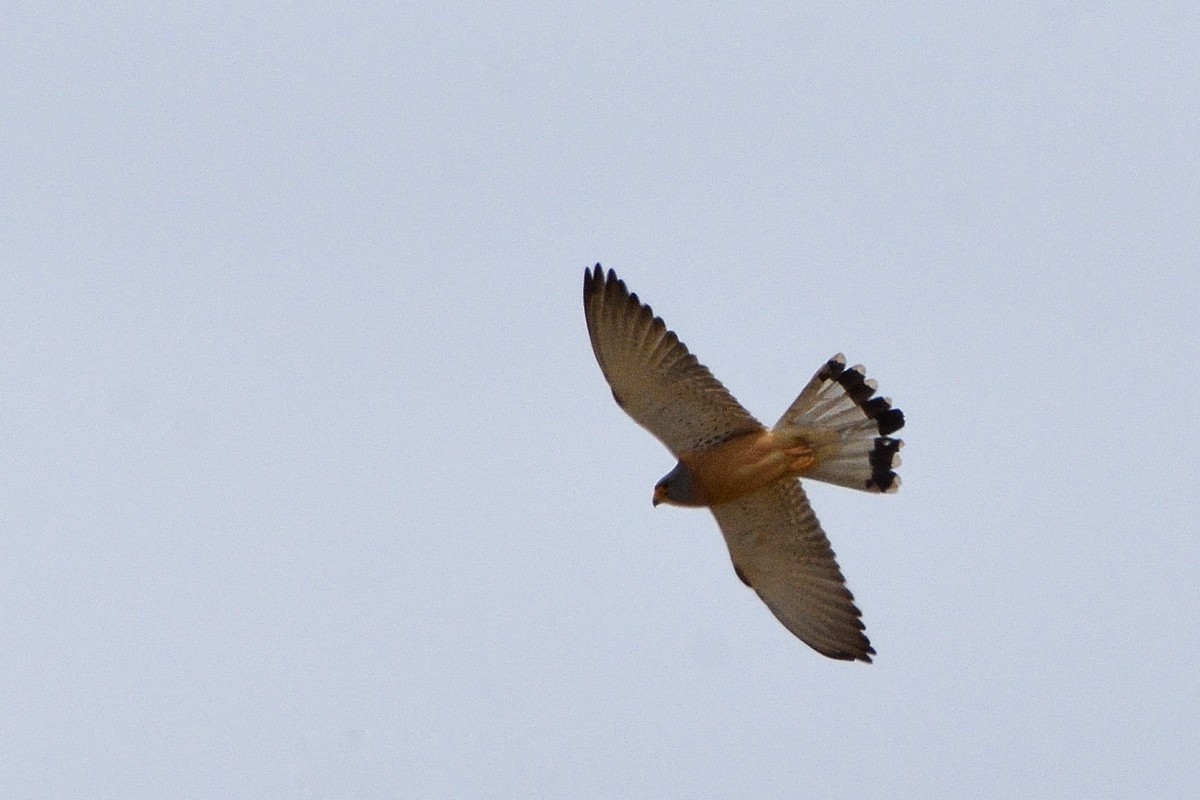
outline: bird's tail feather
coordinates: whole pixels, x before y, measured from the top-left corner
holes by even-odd
[[[865,370],[860,364],[847,369],[845,357],[839,353],[824,364],[775,425],[774,431],[784,439],[810,445],[815,462],[802,473],[804,477],[864,491],[894,493],[901,482],[894,470],[900,463],[898,452],[903,442],[890,436],[904,425],[904,413],[892,407],[889,397],[875,397],[876,382],[865,377]]]

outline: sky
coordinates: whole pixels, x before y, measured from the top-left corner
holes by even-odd
[[[0,464],[0,795],[7,798],[974,797],[1183,797],[1200,786],[1200,547],[1197,526],[1200,269],[1200,13],[1189,3],[869,4],[249,4],[12,3],[0,13]],[[754,414],[772,422],[831,354],[862,363],[907,416],[901,492],[885,496],[807,485],[878,652],[874,665],[826,660],[792,637],[737,579],[708,512],[651,506],[652,487],[674,458],[614,404],[589,347],[581,305],[583,270],[596,262],[615,269]]]

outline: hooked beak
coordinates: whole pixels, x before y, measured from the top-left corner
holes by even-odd
[[[655,487],[652,504],[655,507],[666,500],[666,491],[665,487],[660,485]]]

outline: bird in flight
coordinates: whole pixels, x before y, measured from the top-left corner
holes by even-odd
[[[666,326],[610,269],[606,274],[599,264],[585,272],[583,299],[587,326],[594,353],[618,405],[673,452],[679,463],[654,487],[653,504],[710,508],[722,532],[738,577],[757,594],[785,627],[812,648],[829,658],[869,662],[875,653],[828,540],[812,510],[799,479],[810,479],[875,493],[894,493],[901,483],[896,473],[902,441],[891,436],[904,425],[904,414],[885,397],[876,397],[876,382],[866,378],[863,366],[848,367],[841,353],[825,362],[771,429],[756,420]]]

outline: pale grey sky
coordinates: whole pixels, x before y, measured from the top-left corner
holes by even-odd
[[[768,797],[1180,797],[1200,786],[1198,439],[1200,272],[1200,18],[1192,4],[765,4],[757,6],[505,4],[18,4],[0,13],[0,317],[2,484],[0,491],[0,795],[7,798]],[[908,417],[901,493],[881,498],[819,485],[810,489],[879,654],[873,666],[827,661],[793,638],[736,578],[711,515],[650,505],[651,488],[674,460],[614,405],[589,348],[580,300],[583,269],[597,261],[616,269],[755,414],[772,421],[830,354],[862,362]]]

